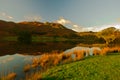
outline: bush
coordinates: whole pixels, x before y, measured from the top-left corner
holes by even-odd
[[[30,44],[32,41],[32,34],[28,31],[22,31],[18,33],[18,38],[17,39],[19,43],[24,44]]]

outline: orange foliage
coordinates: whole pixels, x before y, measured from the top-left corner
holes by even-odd
[[[93,55],[100,55],[101,54],[101,50],[95,49],[93,49]]]
[[[54,53],[52,54],[43,54],[40,59],[40,65],[43,67],[51,66],[59,64],[62,59],[63,54]]]
[[[106,55],[112,53],[116,53],[120,52],[120,48],[119,47],[115,47],[109,48],[111,47],[106,47],[101,50],[101,55]]]
[[[75,59],[73,60],[77,61],[75,60],[79,60],[83,59],[85,54],[86,54],[85,50],[75,50],[73,54],[75,54]]]
[[[37,73],[27,74],[26,73],[25,80],[42,80],[41,72],[35,72]]]
[[[29,71],[31,67],[30,64],[26,64],[28,65],[24,66],[24,72],[28,72]]]
[[[15,80],[15,77],[18,75],[16,73],[12,72],[10,73],[6,76],[4,76],[0,79],[3,80]]]

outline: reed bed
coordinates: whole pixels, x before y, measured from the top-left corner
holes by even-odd
[[[83,51],[79,50],[77,50],[72,53],[66,53],[68,54],[62,53],[55,53],[49,54],[47,53],[40,56],[42,57],[38,58],[33,58],[33,59],[32,63],[33,61],[32,66],[36,65],[34,66],[42,66],[40,67],[45,68],[58,65],[59,64],[68,63],[72,61],[75,61],[83,59],[86,53],[86,51],[82,50]],[[72,56],[74,53],[75,58],[73,60]]]
[[[23,71],[26,72],[27,72],[33,68],[36,68],[40,66],[43,71],[46,70],[51,67],[54,66],[61,64],[68,63],[75,61],[78,61],[84,59],[86,56],[87,54],[89,57],[90,53],[90,50],[74,50],[73,52],[67,53],[62,53],[62,52],[60,53],[55,51],[51,53],[46,53],[40,56],[41,57],[36,57],[32,59],[32,64],[28,64],[24,66]],[[119,53],[120,51],[120,47],[103,47],[105,48],[100,49],[102,50],[94,48],[92,52],[93,54],[93,56],[100,55],[108,55],[112,53],[114,54],[115,53]],[[31,75],[26,75],[26,78],[24,79],[29,80],[38,80],[36,79],[42,80],[41,71],[37,71],[39,72],[31,73]],[[14,80],[17,75],[16,73],[12,72],[10,73],[9,74],[5,76],[5,75],[0,78],[0,80]],[[31,77],[32,75],[32,79]]]
[[[112,48],[108,47],[106,47],[101,50],[101,55],[108,55],[112,53],[119,53],[120,51],[120,47],[110,47]]]
[[[42,80],[41,72],[39,70],[38,72],[29,74],[26,74],[25,80]],[[32,77],[31,78],[31,76],[32,76]]]
[[[95,49],[93,51],[93,55],[101,55],[101,50]]]
[[[80,60],[83,59],[86,54],[86,51],[84,50],[75,50],[73,54],[75,55],[74,61]]]
[[[17,75],[16,73],[12,72],[10,73],[6,76],[2,76],[2,78],[0,78],[0,80],[15,80],[15,79]]]
[[[31,65],[29,64],[28,64],[26,65],[25,65],[23,70],[25,71],[23,72],[27,72],[31,69]]]
[[[40,66],[43,68],[47,68],[48,67],[57,65],[63,63],[68,63],[72,61],[76,61],[84,59],[84,58],[86,55],[90,55],[90,51],[88,50],[74,50],[73,53],[69,53],[65,54],[66,53],[60,53],[54,52],[50,54],[48,53],[44,54],[39,58],[34,58],[33,60],[33,64],[31,64],[35,66],[33,67]],[[101,50],[99,49],[93,49],[93,50],[92,54],[95,55],[107,55],[111,53],[119,53],[120,51],[120,47],[115,47],[109,48],[111,47],[107,47],[103,48]],[[74,58],[71,57],[74,55]]]

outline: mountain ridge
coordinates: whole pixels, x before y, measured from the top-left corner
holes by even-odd
[[[72,34],[76,34],[76,32],[72,30],[67,28],[61,24],[57,23],[50,22],[52,23],[48,22],[44,23],[40,22],[27,22],[27,21],[16,23],[12,22],[8,22],[0,20],[0,34],[2,32],[3,33],[4,32],[9,34],[13,33],[11,34],[15,35],[15,31],[18,31],[27,30],[33,33],[34,34],[48,36],[68,36]]]

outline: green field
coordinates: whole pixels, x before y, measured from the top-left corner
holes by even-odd
[[[96,56],[85,58],[84,60],[71,63],[57,66],[47,70],[47,71],[42,74],[43,79],[41,80],[120,80],[120,55],[118,54],[114,55],[100,56]]]
[[[68,39],[61,37],[46,37],[36,36],[32,36],[32,42],[49,42],[60,41],[64,41],[68,40]],[[9,37],[5,37],[1,40],[6,41],[17,41],[17,36],[7,36]]]

